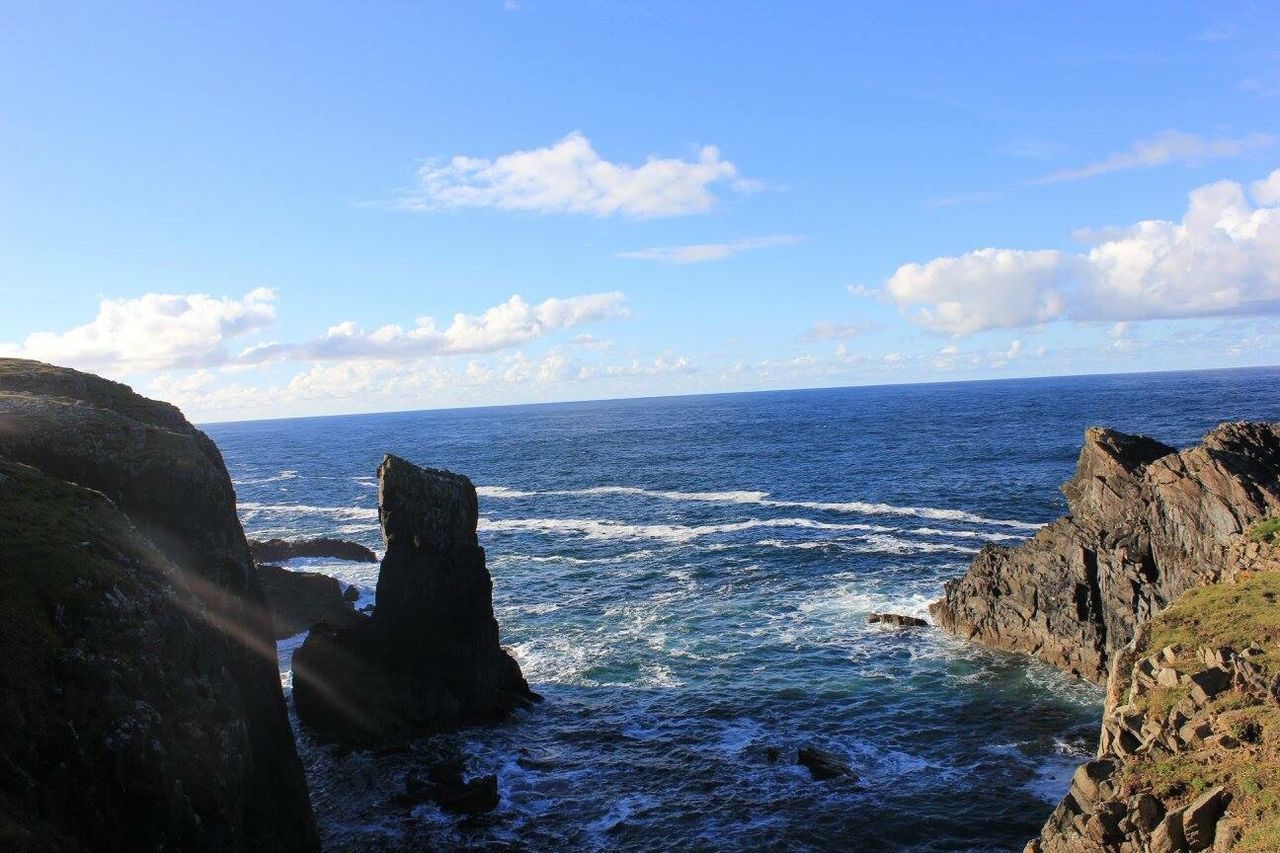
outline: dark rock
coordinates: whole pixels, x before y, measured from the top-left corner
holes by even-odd
[[[9,782],[0,782],[0,821],[5,839],[27,839],[38,849],[317,850],[318,838],[281,691],[272,628],[236,512],[233,487],[216,446],[169,405],[141,398],[125,386],[79,372],[22,360],[0,359],[0,457],[5,457],[0,501],[19,501],[0,510],[0,563],[5,569],[5,618],[0,620],[0,763]]]
[[[342,596],[344,601],[353,604],[359,600],[360,592],[358,588],[353,584],[348,586]]]
[[[781,752],[777,747],[769,746],[765,750],[765,756],[767,761],[772,764],[777,762],[781,757]]]
[[[892,625],[898,627],[926,627],[930,624],[925,620],[921,618],[906,615],[890,613],[871,613],[868,618],[868,623],[879,623]]]
[[[1226,422],[1208,433],[1201,445],[1181,452],[1150,439],[1098,428],[1088,429],[1074,476],[1064,487],[1070,514],[1040,529],[1033,538],[1014,549],[988,545],[974,560],[966,576],[946,584],[944,598],[930,606],[936,621],[944,629],[998,648],[1032,653],[1061,668],[1099,683],[1106,679],[1108,659],[1131,640],[1137,628],[1187,589],[1216,581],[1229,563],[1228,555],[1250,523],[1280,510],[1280,425]]]
[[[371,549],[354,542],[326,537],[289,540],[277,538],[263,541],[249,540],[248,544],[254,560],[261,563],[278,562],[296,558],[330,558],[351,561],[372,563],[377,562],[377,556]]]
[[[807,768],[814,780],[827,780],[840,777],[851,777],[856,779],[856,774],[847,764],[834,754],[814,747],[802,747],[798,750],[797,763]]]
[[[391,798],[393,803],[405,808],[412,808],[425,802],[434,802],[444,810],[457,814],[478,815],[493,811],[499,805],[500,799],[496,775],[491,774],[464,780],[461,763],[446,762],[429,767],[427,780],[412,774],[406,777],[404,791]]]
[[[374,614],[367,621],[348,628],[316,627],[294,656],[294,697],[300,718],[332,737],[356,741],[376,741],[400,734],[448,730],[471,724],[496,722],[535,699],[516,663],[501,647],[492,607],[492,584],[476,534],[478,507],[475,488],[466,477],[440,470],[420,468],[389,454],[378,468],[380,520],[387,549],[380,569]]]
[[[319,573],[291,571],[277,566],[259,564],[257,568],[258,580],[263,590],[272,619],[277,640],[289,637],[306,630],[321,622],[336,628],[349,627],[367,618],[355,610],[341,592],[341,585],[336,579]]]

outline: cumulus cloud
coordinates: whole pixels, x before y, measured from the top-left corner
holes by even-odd
[[[174,368],[202,368],[220,365],[228,360],[227,341],[267,327],[275,322],[275,293],[270,289],[258,288],[239,299],[204,295],[146,294],[138,298],[102,299],[95,319],[64,332],[39,332],[29,335],[22,343],[0,344],[0,355],[29,358],[114,374]]]
[[[937,332],[963,335],[993,328],[1015,328],[1060,319],[1087,321],[1118,321],[1280,311],[1280,174],[1279,170],[1252,185],[1252,203],[1240,183],[1224,181],[1193,189],[1182,221],[1150,220],[1112,231],[1086,253],[985,248],[959,256],[903,265],[886,282],[885,291],[914,321]]]
[[[1104,159],[1078,168],[1057,171],[1028,182],[1033,185],[1077,180],[1128,169],[1147,168],[1173,163],[1197,164],[1210,160],[1236,157],[1248,152],[1271,147],[1276,137],[1262,132],[1234,138],[1229,137],[1209,138],[1181,131],[1167,130],[1148,140],[1136,142],[1126,151],[1115,153]]]
[[[350,321],[333,326],[321,337],[303,344],[269,344],[248,349],[237,358],[240,363],[253,364],[284,360],[328,361],[381,359],[401,361],[433,355],[492,352],[521,345],[540,338],[553,331],[603,319],[627,316],[628,310],[624,295],[617,291],[551,299],[532,305],[517,294],[478,315],[456,314],[448,327],[440,328],[432,317],[420,317],[411,329],[392,324],[369,331]]]
[[[783,234],[741,239],[731,242],[660,247],[655,247],[618,253],[617,257],[628,259],[653,261],[672,264],[686,264],[722,260],[744,252],[773,247],[794,245],[802,241],[800,236]]]
[[[940,257],[924,264],[912,263],[901,266],[886,283],[885,289],[889,296],[917,322],[936,331],[964,335],[990,328],[1024,326],[1060,317],[1064,309],[1067,265],[1061,252],[1051,250],[1031,251],[985,248],[957,257]]]
[[[456,155],[446,163],[428,161],[418,169],[418,185],[394,204],[398,209],[417,211],[457,208],[489,208],[550,213],[574,213],[604,216],[620,215],[637,218],[657,218],[698,213],[713,207],[718,200],[711,188],[722,183],[740,190],[754,189],[755,183],[741,178],[735,164],[722,158],[716,146],[702,147],[696,160],[650,158],[638,166],[610,162],[601,158],[585,135],[575,131],[551,146],[510,153],[491,159]]]

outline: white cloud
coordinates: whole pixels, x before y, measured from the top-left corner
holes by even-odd
[[[1200,187],[1190,193],[1188,208],[1181,222],[1149,220],[1113,232],[1083,255],[1052,250],[1031,251],[990,248],[900,267],[884,285],[889,295],[915,321],[935,331],[963,335],[989,329],[1029,326],[1052,320],[1119,321],[1280,311],[1280,174],[1280,169],[1253,185],[1254,203],[1249,202],[1243,185],[1228,180]]]
[[[885,284],[885,290],[901,309],[910,311],[915,321],[936,331],[962,335],[997,327],[1017,327],[1045,321],[1059,316],[1064,308],[1064,255],[1056,250],[1028,251],[986,248],[958,257],[941,257],[924,264],[911,263],[901,266]]]
[[[1212,139],[1181,131],[1169,130],[1156,135],[1152,139],[1136,142],[1127,151],[1115,153],[1104,159],[1078,168],[1057,171],[1028,182],[1033,185],[1077,180],[1128,169],[1147,168],[1173,163],[1196,164],[1211,160],[1235,157],[1245,153],[1271,147],[1276,137],[1265,133],[1253,133],[1239,138],[1221,137]]]
[[[441,329],[432,317],[420,317],[411,329],[392,324],[368,331],[350,320],[333,326],[321,337],[305,344],[273,344],[247,349],[239,358],[239,362],[251,364],[283,360],[325,361],[371,359],[408,360],[430,355],[492,352],[521,345],[540,338],[553,331],[592,321],[627,316],[628,310],[624,295],[618,291],[563,298],[551,298],[534,305],[516,295],[478,315],[456,314],[448,327]]]
[[[857,323],[839,323],[822,321],[814,324],[801,336],[801,340],[808,342],[838,340],[846,340],[875,330],[875,325],[867,322]]]
[[[876,298],[881,295],[881,291],[877,288],[872,288],[859,284],[847,285],[847,291],[856,298]]]
[[[418,169],[418,185],[395,204],[398,209],[419,211],[454,208],[490,208],[551,213],[576,213],[600,216],[620,215],[638,218],[654,218],[698,213],[713,207],[718,200],[711,187],[722,182],[745,192],[756,185],[740,178],[736,165],[722,158],[716,146],[702,147],[695,161],[651,157],[638,167],[603,160],[586,137],[575,131],[551,146],[506,154],[492,159],[456,155],[446,163],[428,161]]]
[[[697,244],[649,248],[618,253],[616,257],[628,259],[653,261],[672,264],[683,264],[698,263],[726,259],[743,252],[774,247],[794,245],[802,241],[800,236],[783,234],[741,239],[723,243]]]
[[[174,368],[201,368],[221,365],[229,359],[225,344],[231,339],[265,328],[275,321],[274,291],[259,287],[239,299],[203,295],[147,294],[137,298],[102,299],[97,316],[88,323],[63,332],[38,332],[30,335],[20,344],[0,344],[0,355],[24,357],[114,374]]]

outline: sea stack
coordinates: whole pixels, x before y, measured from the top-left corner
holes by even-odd
[[[446,471],[419,467],[389,454],[378,468],[379,517],[386,548],[377,585],[375,611],[369,620],[345,629],[317,626],[294,656],[294,695],[299,718],[330,736],[344,741],[367,742],[498,721],[535,699],[515,660],[502,649],[492,605],[492,583],[477,536],[478,504],[475,488],[468,478]]]
[[[1251,568],[1259,556],[1240,536],[1253,522],[1280,511],[1280,424],[1237,422],[1218,425],[1197,446],[1180,452],[1157,441],[1101,428],[1088,429],[1074,477],[1063,486],[1070,513],[1044,527],[1030,540],[1014,548],[987,545],[965,575],[946,584],[944,598],[931,606],[931,613],[942,628],[997,648],[1034,653],[1048,662],[1099,684],[1106,680],[1110,658],[1132,640],[1137,629],[1184,592]]]

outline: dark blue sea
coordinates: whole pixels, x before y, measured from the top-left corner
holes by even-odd
[[[423,805],[409,814],[386,803],[409,769],[406,758],[339,752],[300,735],[327,846],[334,849],[460,848],[598,850],[1020,850],[1065,791],[1071,771],[1095,746],[1101,691],[1025,658],[985,650],[934,631],[885,629],[865,622],[872,610],[921,615],[985,542],[1013,545],[1066,509],[1058,486],[1071,475],[1085,426],[1102,424],[1188,446],[1223,419],[1280,419],[1280,368],[716,395],[216,424],[207,426],[231,467],[245,529],[254,537],[330,534],[382,549],[376,521],[375,470],[384,452],[468,474],[480,489],[480,539],[487,551],[502,637],[545,702],[502,727],[461,733],[472,773],[498,773],[503,800],[491,817],[460,820]],[[844,756],[861,779],[815,782],[793,759],[802,744]],[[323,571],[358,585],[371,604],[377,566],[303,559],[290,567]],[[289,660],[301,637],[281,642],[282,677],[289,685]]]

